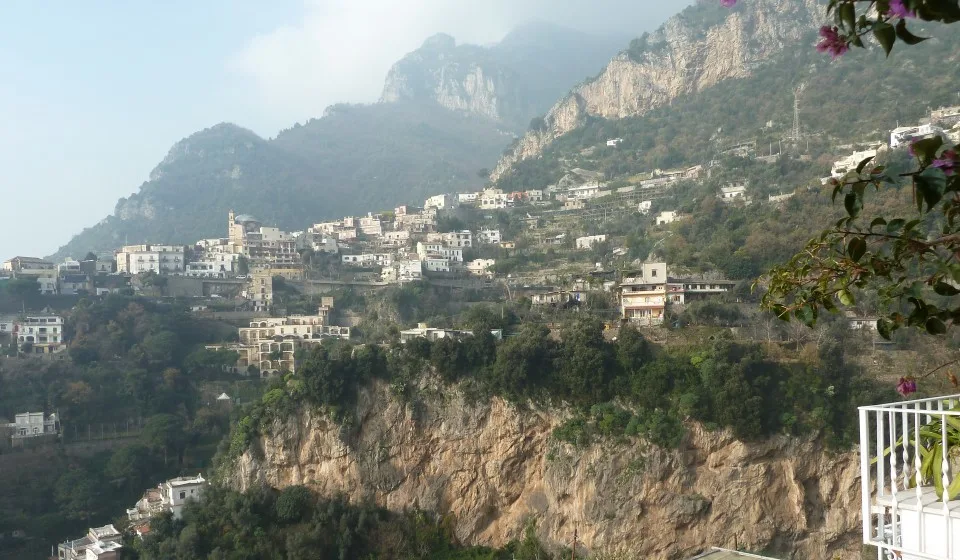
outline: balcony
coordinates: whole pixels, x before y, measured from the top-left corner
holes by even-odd
[[[956,452],[960,444],[960,396],[955,395],[863,407],[859,407],[863,542],[877,547],[879,559],[926,560],[960,560],[960,482],[956,482],[960,457]]]

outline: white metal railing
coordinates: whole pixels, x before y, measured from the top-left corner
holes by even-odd
[[[960,428],[960,395],[955,395],[859,407],[863,542],[878,547],[878,559],[929,560],[960,560],[960,501],[940,499],[932,476],[939,476],[944,495],[958,474],[950,469],[950,448],[958,443],[955,435]],[[934,468],[934,461],[939,461],[939,468]]]

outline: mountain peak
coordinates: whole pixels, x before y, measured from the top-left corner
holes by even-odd
[[[425,40],[420,48],[426,50],[451,50],[456,48],[456,41],[454,37],[445,33],[436,33]]]

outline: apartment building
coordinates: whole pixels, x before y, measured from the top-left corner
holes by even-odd
[[[450,194],[439,194],[427,198],[424,203],[424,208],[445,209],[453,208],[455,199]]]
[[[60,422],[57,414],[53,413],[46,415],[42,412],[27,412],[15,414],[15,421],[6,425],[11,434],[11,438],[15,440],[58,435],[61,429]]]
[[[500,229],[492,229],[482,228],[477,235],[477,241],[484,244],[499,245],[502,241],[502,237]]]
[[[166,245],[142,244],[125,246],[116,252],[117,272],[134,275],[152,272],[156,274],[182,274],[186,268],[186,247],[179,245]]]
[[[605,242],[608,239],[605,233],[600,235],[596,235],[580,237],[575,239],[575,247],[578,249],[591,249],[594,245]]]
[[[297,350],[307,344],[317,344],[328,338],[350,339],[350,328],[327,324],[332,306],[332,298],[327,305],[321,305],[316,315],[293,315],[285,317],[262,318],[250,322],[248,327],[239,328],[239,344],[225,347],[209,345],[210,349],[227,348],[238,352],[239,357],[236,367],[238,371],[245,372],[252,366],[259,370],[261,377],[266,377],[283,372],[295,373],[297,367],[295,355]]]
[[[100,527],[90,528],[85,536],[79,539],[58,544],[57,560],[119,560],[122,544],[122,534],[111,524]]]
[[[438,328],[431,328],[425,323],[418,323],[418,327],[400,331],[400,340],[401,344],[405,344],[412,340],[419,338],[424,338],[430,341],[434,341],[445,338],[461,339],[465,337],[474,335],[473,331]],[[497,340],[502,339],[503,334],[501,329],[497,329],[489,331]]]
[[[431,243],[417,242],[417,254],[421,261],[425,261],[428,258],[437,258],[444,259],[455,262],[463,262],[463,248],[449,247],[441,243]]]
[[[14,333],[19,351],[37,354],[49,354],[61,352],[66,348],[63,329],[64,322],[62,317],[53,315],[38,315],[34,316],[28,316],[18,319],[14,323]]]
[[[638,275],[632,278],[625,279],[620,286],[620,294],[621,316],[631,322],[641,325],[658,325],[662,323],[665,316],[667,304],[667,264],[662,263],[643,263]]]
[[[463,230],[459,231],[438,233],[428,233],[425,241],[429,244],[434,244],[438,243],[443,244],[448,247],[473,247],[473,236],[471,230]]]

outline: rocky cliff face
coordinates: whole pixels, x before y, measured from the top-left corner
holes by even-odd
[[[525,127],[530,118],[545,111],[555,99],[585,75],[595,73],[617,49],[611,38],[597,37],[543,23],[525,25],[513,31],[499,44],[489,47],[470,45],[457,45],[453,37],[442,33],[428,38],[420,48],[406,55],[389,70],[381,96],[381,102],[390,103],[405,101],[432,102],[451,110],[463,111],[499,121],[512,127]]]
[[[637,443],[623,445],[601,444],[578,450],[552,440],[552,429],[564,420],[563,415],[542,410],[520,410],[499,399],[474,405],[456,391],[423,383],[416,404],[399,402],[383,383],[362,390],[351,422],[341,425],[316,412],[304,411],[276,423],[239,460],[227,476],[239,490],[265,484],[277,488],[302,483],[327,496],[343,494],[356,501],[369,498],[394,511],[417,507],[451,517],[461,542],[499,546],[521,535],[528,520],[535,519],[539,537],[554,548],[571,544],[575,529],[586,552],[650,559],[681,559],[712,546],[739,546],[754,550],[770,550],[797,558],[855,558],[859,553],[859,470],[856,453],[830,455],[817,441],[784,437],[747,445],[724,433],[708,432],[694,425],[680,450],[668,451]]]
[[[633,41],[629,49],[613,58],[598,77],[574,89],[547,112],[545,128],[527,133],[509,154],[500,160],[492,175],[494,180],[507,173],[514,164],[524,159],[538,156],[551,141],[581,125],[588,116],[616,119],[641,115],[652,109],[666,105],[679,96],[700,91],[726,79],[746,77],[758,66],[787,47],[811,48],[801,41],[810,34],[824,17],[825,7],[815,0],[741,0],[734,9],[724,9],[714,0],[700,0],[697,4],[673,17],[654,33]]]

